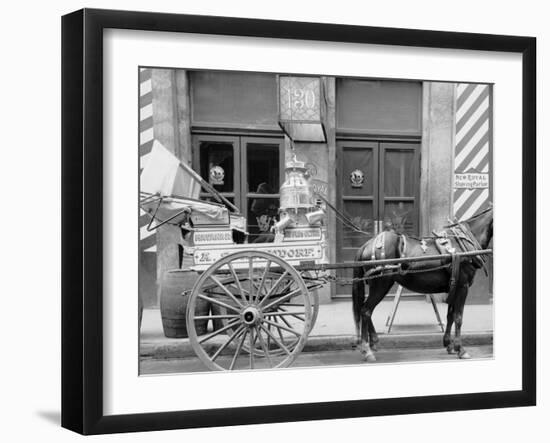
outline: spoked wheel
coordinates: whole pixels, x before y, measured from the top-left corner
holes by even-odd
[[[187,323],[189,338],[195,353],[208,368],[214,370],[229,370],[281,368],[289,366],[303,349],[312,325],[313,308],[307,288],[299,273],[285,261],[269,253],[258,251],[242,251],[230,255],[220,260],[203,273],[194,286],[187,308]],[[199,311],[199,301],[208,301],[214,306],[210,315],[202,315]],[[217,328],[211,328],[203,335],[197,335],[198,324],[205,321]]]

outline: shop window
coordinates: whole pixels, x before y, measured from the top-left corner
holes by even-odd
[[[194,168],[200,172],[201,176],[230,201],[236,205],[248,221],[249,242],[266,242],[274,240],[270,230],[277,218],[279,207],[279,189],[282,181],[284,152],[282,139],[258,137],[241,137],[206,135],[195,135],[194,140]],[[206,193],[202,193],[200,198],[208,200],[213,199]]]

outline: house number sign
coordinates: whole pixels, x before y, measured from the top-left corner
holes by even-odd
[[[319,100],[320,96],[320,78],[316,77],[299,77],[281,76],[279,85],[280,89],[280,119],[290,121],[319,121],[321,117],[320,112]]]

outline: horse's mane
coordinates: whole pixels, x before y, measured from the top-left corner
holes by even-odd
[[[455,222],[444,226],[446,228],[454,227],[457,226],[462,223],[468,223],[480,217],[488,212],[493,209],[492,205],[489,205],[489,207],[473,215],[467,219],[463,220],[459,222]]]

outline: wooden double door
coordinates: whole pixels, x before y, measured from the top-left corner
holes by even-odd
[[[399,232],[418,235],[419,225],[418,203],[420,166],[419,161],[420,143],[416,142],[350,141],[338,141],[337,145],[338,165],[338,209],[356,225],[362,232],[358,232],[340,221],[337,228],[337,262],[352,262],[358,249],[368,240],[383,230],[392,228]],[[336,283],[336,296],[351,296],[351,284]],[[352,278],[351,268],[339,272],[339,277]]]
[[[271,227],[276,220],[279,208],[279,189],[284,177],[284,147],[283,138],[216,135],[197,135],[193,136],[193,168],[211,185],[238,208],[247,219],[250,242],[262,240],[262,236],[268,235]],[[203,193],[201,198],[206,200],[210,199],[209,194]]]

